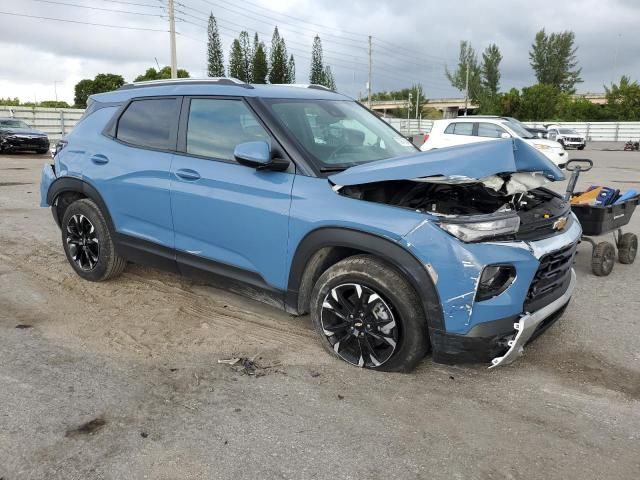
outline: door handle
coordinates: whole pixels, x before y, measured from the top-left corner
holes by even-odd
[[[176,176],[177,176],[182,179],[188,181],[193,181],[197,180],[201,178],[200,175],[197,171],[190,169],[180,169],[175,172]]]
[[[91,161],[96,164],[98,165],[102,165],[108,163],[109,159],[104,155],[100,154],[96,154],[91,157]]]

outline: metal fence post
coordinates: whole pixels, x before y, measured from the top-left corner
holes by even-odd
[[[614,141],[618,142],[619,126],[619,122],[616,122],[615,126],[615,130]]]
[[[61,109],[60,112],[60,131],[61,135],[65,135],[66,131],[65,130],[65,125],[64,110]]]
[[[589,141],[591,141],[590,134],[590,122],[587,122],[586,127],[586,139]]]

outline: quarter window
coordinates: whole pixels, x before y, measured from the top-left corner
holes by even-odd
[[[478,123],[478,129],[477,136],[481,137],[500,138],[502,134],[507,132],[503,128],[497,125],[490,123]]]
[[[464,135],[471,136],[473,131],[473,123],[469,122],[454,122],[446,128],[444,133],[449,134]]]
[[[186,148],[187,153],[219,159],[233,161],[235,146],[241,143],[253,141],[270,141],[269,136],[246,105],[240,100],[214,99],[191,99],[187,130]]]
[[[170,149],[173,145],[172,133],[178,117],[178,107],[177,100],[173,98],[158,98],[154,99],[136,100],[131,103],[119,119],[116,136],[119,140],[137,146],[156,149]]]

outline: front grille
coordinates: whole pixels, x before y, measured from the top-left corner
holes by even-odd
[[[581,138],[577,138],[573,137],[574,138],[568,138],[567,141],[572,142],[582,142],[582,139]]]
[[[525,310],[529,312],[535,311],[541,308],[562,296],[568,287],[570,279],[572,264],[573,266],[577,246],[577,242],[566,247],[543,256],[540,260],[540,265],[535,275],[527,295],[525,303]]]

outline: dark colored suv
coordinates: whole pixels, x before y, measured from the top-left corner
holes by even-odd
[[[412,369],[431,348],[435,361],[508,363],[522,353],[523,346],[560,316],[570,298],[576,281],[572,265],[581,230],[566,201],[542,185],[565,178],[560,170],[526,142],[513,138],[422,153],[381,119],[350,98],[316,86],[248,85],[232,79],[168,81],[128,85],[116,91],[93,96],[82,120],[57,147],[54,165],[44,165],[41,186],[42,206],[51,207],[69,263],[81,277],[93,281],[109,280],[124,270],[127,261],[148,263],[169,270],[243,285],[248,295],[276,304],[294,314],[309,313],[324,346],[341,359],[361,367],[395,371]]]

